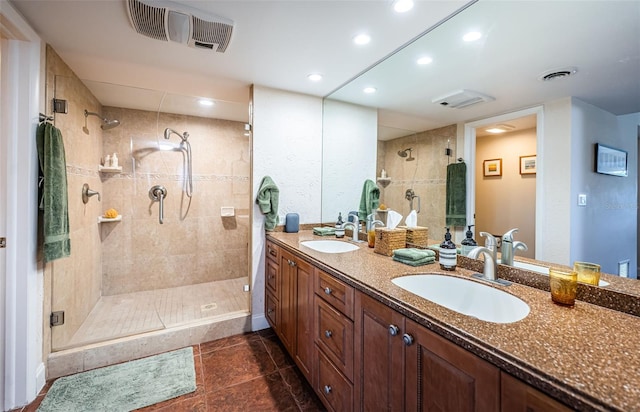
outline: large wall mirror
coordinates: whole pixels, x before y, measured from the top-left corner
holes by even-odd
[[[514,226],[521,229],[517,236],[532,246],[526,256],[553,263],[569,264],[578,259],[602,263],[604,272],[618,274],[620,262],[628,261],[628,276],[637,277],[637,181],[638,145],[640,119],[640,1],[549,2],[529,1],[480,1],[470,4],[379,63],[325,98],[323,145],[322,222],[334,222],[338,213],[357,209],[364,179],[376,180],[384,168],[391,181],[381,189],[381,201],[405,215],[420,202],[419,224],[428,227],[430,238],[439,240],[444,231],[446,166],[460,160],[467,164],[467,223],[499,235]],[[602,143],[628,152],[628,178],[598,175],[593,171],[594,143]],[[504,134],[492,134],[485,131],[492,126],[503,127]],[[499,193],[499,184],[509,183],[508,194]],[[412,205],[406,192],[411,188],[417,198]],[[587,206],[578,205],[579,195],[587,195]],[[462,38],[468,33],[477,33],[475,41]],[[456,228],[458,242],[462,240],[463,228]],[[485,163],[501,158],[499,166]]]

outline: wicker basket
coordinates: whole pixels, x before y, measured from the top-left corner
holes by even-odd
[[[406,243],[423,247],[428,247],[428,227],[409,227],[401,226],[400,228],[406,229],[407,232],[406,237]]]
[[[375,228],[375,241],[374,252],[388,256],[392,256],[394,250],[398,249],[405,248],[407,230],[398,228],[396,229],[380,228]]]

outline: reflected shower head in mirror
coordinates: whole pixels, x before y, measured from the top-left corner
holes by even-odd
[[[398,154],[400,157],[407,158],[406,161],[412,161],[416,159],[412,156],[412,148],[406,148],[406,149],[398,151]]]
[[[115,119],[110,120],[106,118],[105,118],[99,114],[98,113],[90,112],[85,109],[84,114],[86,119],[89,115],[92,115],[98,117],[102,120],[101,129],[106,130],[108,130],[116,127],[120,125],[120,124],[119,120]]]
[[[164,138],[168,140],[170,137],[172,133],[177,135],[181,138],[183,142],[186,142],[189,136],[188,132],[185,131],[183,134],[181,134],[174,130],[170,128],[166,128],[164,131]]]

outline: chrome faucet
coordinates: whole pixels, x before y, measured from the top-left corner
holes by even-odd
[[[480,232],[480,236],[486,237],[485,243],[485,247],[476,247],[470,251],[468,257],[472,259],[477,259],[481,253],[484,255],[484,267],[482,275],[478,274],[472,276],[488,281],[505,285],[510,285],[511,282],[497,278],[497,263],[496,240],[494,236],[486,232]]]
[[[525,251],[529,250],[528,249],[527,245],[520,241],[513,241],[513,234],[518,232],[519,228],[515,228],[508,231],[502,236],[501,253],[501,263],[506,265],[513,266],[513,263],[515,252],[518,249]]]
[[[372,213],[367,216],[366,225],[366,233],[374,229],[376,225],[383,226],[384,228],[385,224],[385,223],[379,220],[374,219],[374,214]]]

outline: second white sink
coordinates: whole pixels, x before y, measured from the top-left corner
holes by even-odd
[[[303,246],[305,246],[317,251],[325,253],[343,253],[357,250],[359,247],[354,244],[341,241],[329,240],[314,240],[312,241],[304,241],[300,243]]]
[[[530,308],[524,301],[510,294],[493,287],[470,280],[455,277],[436,274],[422,274],[420,275],[410,275],[396,278],[391,281],[398,286],[410,292],[454,311],[486,321],[497,323],[512,323],[523,319],[529,314]]]

